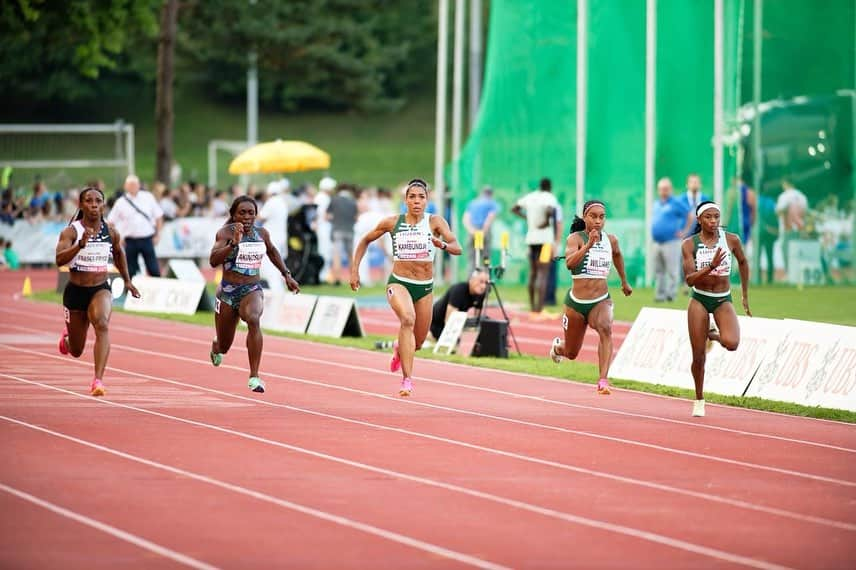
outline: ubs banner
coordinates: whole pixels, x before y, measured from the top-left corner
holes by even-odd
[[[856,411],[856,328],[803,321],[740,317],[741,339],[738,351],[728,352],[716,344],[707,357],[705,391],[719,394],[754,396],[812,406],[819,406]],[[611,376],[691,389],[693,384],[690,372],[691,353],[687,330],[686,311],[644,308],[636,319],[611,368]]]
[[[786,332],[780,340],[769,358],[763,363],[748,389],[746,395],[798,403],[810,406],[818,406],[856,411],[856,337],[856,328],[793,320],[785,320]]]

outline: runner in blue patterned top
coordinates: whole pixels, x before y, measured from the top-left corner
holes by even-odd
[[[56,266],[69,265],[69,280],[63,292],[63,301],[65,325],[58,347],[61,354],[70,354],[76,358],[81,356],[86,344],[88,328],[91,323],[96,335],[93,354],[95,374],[90,386],[90,395],[101,396],[107,392],[102,380],[110,350],[108,326],[112,311],[112,296],[108,278],[109,267],[111,261],[124,280],[126,290],[137,298],[141,295],[131,281],[120,236],[116,229],[103,219],[104,196],[97,187],[86,187],[79,193],[79,209],[72,222],[61,232],[56,249]]]
[[[720,226],[721,213],[718,204],[705,200],[696,207],[697,222],[695,232],[682,242],[683,267],[687,283],[693,290],[688,309],[688,326],[693,358],[691,369],[695,386],[696,399],[693,406],[692,416],[703,417],[705,413],[703,390],[706,355],[715,340],[730,352],[737,349],[740,335],[738,319],[732,303],[730,277],[732,265],[731,259],[732,253],[738,264],[742,291],[742,305],[747,316],[751,316],[748,299],[749,266],[739,236],[725,231]],[[716,327],[710,325],[710,315],[712,314]]]
[[[566,241],[565,264],[572,274],[573,284],[566,294],[564,315],[562,321],[564,337],[555,337],[549,353],[554,362],[559,363],[563,357],[575,359],[581,348],[587,327],[592,327],[599,335],[598,353],[600,378],[597,385],[597,393],[608,396],[611,392],[608,380],[608,371],[612,360],[613,348],[612,338],[613,304],[608,291],[607,279],[613,265],[619,276],[624,296],[632,295],[632,289],[626,278],[624,262],[616,236],[602,232],[606,219],[606,205],[598,200],[590,200],[583,205],[582,218],[576,216],[571,226],[571,232]]]
[[[432,318],[434,258],[438,248],[454,255],[461,255],[462,249],[446,220],[440,216],[427,213],[428,199],[428,187],[426,182],[420,179],[412,179],[404,189],[405,214],[388,216],[381,220],[376,227],[364,235],[355,249],[351,266],[350,284],[355,292],[360,288],[359,265],[369,245],[386,233],[390,233],[393,243],[393,268],[387,284],[387,299],[400,322],[398,340],[394,343],[390,371],[395,372],[401,369],[402,377],[399,394],[404,397],[413,394],[412,371],[415,351],[421,348],[430,328]]]
[[[223,266],[223,276],[217,292],[215,303],[215,322],[216,334],[210,350],[210,358],[214,366],[219,366],[233,343],[239,319],[244,320],[248,326],[247,345],[250,370],[248,386],[252,391],[261,393],[265,392],[265,384],[258,375],[263,345],[260,321],[264,306],[263,294],[259,274],[263,258],[267,256],[282,275],[289,290],[298,294],[300,287],[283,261],[281,254],[272,243],[268,231],[255,225],[258,208],[256,202],[248,196],[240,196],[233,201],[228,221],[217,233],[215,243],[210,253],[209,262],[212,267]]]

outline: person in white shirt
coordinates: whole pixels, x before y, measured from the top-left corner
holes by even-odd
[[[790,181],[786,179],[782,181],[783,192],[779,196],[776,202],[775,210],[780,220],[779,232],[782,237],[782,251],[786,270],[790,267],[789,258],[789,245],[791,241],[799,237],[799,233],[804,227],[806,214],[808,207],[808,200],[804,193],[794,187]]]
[[[129,273],[132,278],[140,269],[138,258],[142,254],[147,272],[150,276],[157,277],[161,275],[155,250],[163,223],[163,211],[151,193],[141,189],[139,178],[134,175],[128,175],[124,184],[124,193],[114,204],[107,218],[107,222],[114,225],[122,238],[127,259]]]
[[[510,211],[514,214],[527,220],[527,230],[525,241],[528,246],[530,265],[528,289],[530,305],[533,317],[541,318],[545,299],[549,265],[552,261],[554,246],[560,239],[560,230],[552,223],[559,204],[552,191],[550,178],[543,178],[539,184],[539,189],[520,198]]]
[[[290,182],[286,177],[279,180],[269,183],[266,190],[267,197],[258,214],[258,220],[268,232],[272,243],[282,256],[287,256],[287,245],[288,241],[287,224],[289,212],[289,205],[285,195],[290,190]],[[279,277],[279,273],[271,261],[266,258],[262,260],[261,276],[267,283],[270,290],[276,292],[284,292],[284,287],[282,281]]]
[[[332,194],[335,190],[337,186],[337,181],[329,176],[325,176],[320,181],[318,185],[318,192],[313,199],[317,207],[315,221],[316,226],[315,228],[318,244],[318,252],[325,262],[320,273],[320,280],[325,283],[327,280],[332,258],[332,251],[331,222],[326,218],[327,211],[331,201]]]

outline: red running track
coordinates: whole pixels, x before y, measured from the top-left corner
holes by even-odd
[[[856,551],[856,426],[711,405],[706,419],[691,419],[689,401],[619,390],[609,397],[597,397],[591,385],[418,360],[415,393],[410,401],[394,397],[398,378],[385,370],[386,354],[267,336],[262,371],[270,389],[262,396],[247,391],[243,333],[219,369],[206,359],[212,329],[114,313],[106,399],[85,395],[91,372],[91,341],[80,360],[59,356],[55,347],[61,312],[58,306],[14,300],[6,292],[0,300],[0,429],[5,458],[0,471],[0,567],[42,567],[351,568],[553,567],[570,568],[850,568]]]

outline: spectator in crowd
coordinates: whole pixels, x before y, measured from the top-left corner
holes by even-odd
[[[744,245],[747,247],[751,240],[753,227],[756,219],[757,205],[757,199],[755,191],[751,188],[742,180],[738,179],[737,184],[739,193],[740,215],[740,235]]]
[[[560,206],[552,192],[552,186],[549,178],[543,178],[539,184],[539,189],[529,193],[519,199],[512,209],[512,213],[527,220],[527,230],[525,241],[529,249],[529,279],[528,288],[531,316],[535,318],[542,318],[543,309],[550,263],[552,263],[553,253],[555,249],[554,244],[560,238],[552,224],[556,209]]]
[[[789,245],[791,241],[798,238],[805,225],[805,218],[808,208],[808,201],[804,193],[796,188],[789,179],[784,179],[782,183],[783,192],[778,196],[775,209],[780,221],[780,234],[782,238],[782,250],[786,271],[789,267]]]
[[[107,222],[115,226],[119,234],[123,238],[129,273],[131,277],[140,272],[138,256],[142,254],[147,272],[150,276],[157,277],[161,275],[155,250],[163,223],[163,212],[152,193],[141,189],[139,178],[134,175],[128,175],[123,186],[124,194],[116,200],[108,216]]]
[[[285,194],[290,188],[290,181],[285,177],[268,184],[266,191],[266,198],[258,213],[258,220],[268,232],[272,244],[281,255],[287,253],[288,234],[287,229],[289,206]],[[261,269],[261,276],[267,283],[271,290],[280,292],[284,290],[283,282],[279,277],[279,271],[269,259],[263,258]]]
[[[341,284],[343,260],[348,259],[353,251],[354,229],[358,213],[356,199],[351,187],[347,185],[341,185],[337,193],[331,200],[327,213],[327,218],[331,223],[332,249],[330,281],[337,285]]]
[[[682,237],[688,237],[695,226],[696,221],[695,210],[700,203],[711,200],[701,190],[702,185],[700,176],[696,173],[692,173],[687,176],[686,183],[686,192],[679,197],[679,202],[682,206],[684,211],[684,227],[682,233]]]
[[[17,253],[13,248],[13,244],[10,240],[6,240],[3,248],[2,256],[8,268],[12,270],[16,270],[20,268],[20,264],[19,257]]]
[[[11,188],[6,188],[2,194],[2,200],[0,200],[0,222],[13,226],[15,221],[21,214],[21,210],[17,206],[15,201],[14,190]]]
[[[681,276],[681,237],[686,217],[685,210],[679,199],[673,195],[674,190],[670,178],[664,177],[659,180],[657,184],[658,197],[653,204],[651,232],[653,243],[654,270],[656,287],[654,301],[659,302],[668,302],[674,300],[676,296]]]
[[[545,306],[557,306],[557,300],[556,294],[558,285],[558,263],[550,263],[548,266],[548,273],[545,294]],[[558,245],[564,239],[563,220],[563,213],[561,207],[557,207],[553,213],[553,223],[555,227]],[[544,317],[551,318],[557,315],[544,311]]]
[[[48,193],[46,185],[41,181],[37,181],[33,187],[33,195],[29,203],[28,216],[31,221],[40,221],[45,217],[49,216],[50,212],[50,207],[51,195]]]
[[[158,202],[158,204],[163,212],[164,221],[170,221],[175,219],[178,217],[179,211],[178,206],[174,197],[178,191],[173,191],[169,189],[163,184],[159,182],[153,185],[153,193]]]
[[[489,280],[487,272],[476,268],[470,275],[467,281],[460,282],[453,285],[433,304],[432,317],[430,332],[435,341],[440,338],[446,322],[452,313],[456,311],[468,311],[473,308],[478,309],[482,308]]]
[[[324,261],[320,277],[324,281],[329,281],[329,275],[332,258],[332,226],[327,214],[332,197],[337,185],[336,180],[328,176],[324,176],[320,181],[318,187],[318,191],[314,198],[316,206],[316,216],[315,229],[318,245],[318,252]]]
[[[0,255],[0,271],[9,269],[7,259],[6,261],[5,255]],[[0,250],[5,251],[5,239],[0,236]]]
[[[493,189],[489,186],[485,186],[478,197],[469,203],[462,219],[463,225],[468,235],[467,247],[473,268],[481,267],[483,259],[490,260],[492,239],[491,228],[494,221],[499,212],[499,205],[493,197]],[[481,251],[482,259],[476,259],[474,243],[475,235],[479,230],[483,235],[483,250]]]
[[[762,193],[758,200],[759,221],[761,225],[759,229],[760,233],[760,252],[763,256],[765,264],[767,284],[773,283],[775,271],[774,252],[774,247],[779,235],[779,223],[776,211],[776,203],[774,199],[766,193]],[[759,277],[762,275],[759,266]],[[759,257],[759,263],[762,261]]]
[[[222,190],[217,190],[211,203],[208,215],[212,217],[222,217],[228,215],[230,206],[227,201],[228,196],[226,192]]]

